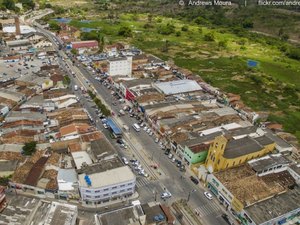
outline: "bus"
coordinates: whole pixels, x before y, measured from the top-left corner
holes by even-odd
[[[138,133],[140,130],[140,126],[139,125],[135,123],[135,124],[132,125],[132,126]]]

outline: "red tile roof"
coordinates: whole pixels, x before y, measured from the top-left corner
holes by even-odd
[[[98,42],[94,40],[90,41],[86,41],[74,42],[70,43],[72,44],[72,48],[76,49],[83,48],[98,48]]]
[[[41,157],[33,166],[30,171],[24,183],[25,184],[32,186],[36,186],[41,175],[43,173],[44,167],[48,159],[48,157]]]

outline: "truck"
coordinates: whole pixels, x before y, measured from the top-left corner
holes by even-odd
[[[78,90],[78,86],[76,85],[74,85],[74,90],[77,91]]]

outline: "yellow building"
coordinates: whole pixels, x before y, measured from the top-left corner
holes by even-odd
[[[273,151],[275,147],[275,143],[272,140],[265,136],[254,138],[248,136],[240,139],[233,139],[230,137],[226,137],[222,135],[215,138],[214,142],[210,146],[207,157],[205,162],[205,166],[211,173],[229,168],[240,165],[252,159],[266,155],[268,153]]]

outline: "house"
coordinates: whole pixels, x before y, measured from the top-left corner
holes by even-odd
[[[204,144],[200,144],[188,147],[189,146],[185,146],[184,153],[184,158],[185,160],[189,165],[203,162],[206,160],[207,152],[208,154],[209,144],[202,143]]]
[[[70,46],[71,46],[72,49],[75,49],[79,51],[79,53],[82,53],[87,50],[96,50],[100,47],[98,47],[98,42],[95,40],[92,40],[88,41],[81,41],[71,42]]]
[[[300,209],[300,188],[296,185],[294,179],[287,170],[281,171],[276,173],[266,174],[258,177],[256,173],[249,165],[245,164],[227,170],[214,173],[209,173],[206,178],[207,185],[211,192],[221,204],[225,206],[226,210],[232,214],[241,224],[255,225],[284,224],[283,221],[291,221],[299,215]]]
[[[227,169],[236,166],[240,165],[248,161],[265,155],[271,152],[275,149],[275,144],[272,140],[265,136],[253,138],[247,136],[236,140],[228,136],[221,135],[215,138],[214,141],[210,146],[207,157],[205,162],[205,166],[209,172],[214,172]]]
[[[95,222],[96,224],[107,225],[111,225],[109,224],[116,225],[146,225],[146,217],[140,204],[137,204],[133,205],[121,208],[111,211],[106,211],[108,212],[102,211],[96,214],[95,216]]]
[[[132,57],[130,56],[123,56],[125,57],[120,57],[112,58],[108,59],[109,64],[108,73],[111,76],[123,75],[124,76],[131,76],[132,70]]]
[[[17,103],[18,104],[19,104],[25,101],[26,99],[26,95],[22,93],[10,90],[0,88],[0,96],[3,98],[11,100]]]
[[[53,46],[52,42],[51,42],[47,40],[41,40],[39,41],[33,45],[33,47],[39,49],[39,48],[52,47]]]
[[[77,136],[80,134],[87,133],[91,131],[93,131],[94,128],[89,125],[85,123],[73,123],[71,124],[60,128],[59,135],[60,137],[64,137]]]
[[[35,44],[39,42],[43,39],[45,39],[45,36],[43,34],[36,32],[31,32],[29,33],[24,35],[23,37],[24,39],[28,39],[31,43]]]
[[[75,169],[61,169],[61,167],[58,171],[57,179],[58,187],[58,195],[60,199],[68,200],[71,199],[79,199],[78,184],[77,174]]]
[[[2,105],[1,103],[0,108],[0,116],[5,116],[9,111],[9,107],[6,105]]]
[[[132,196],[135,193],[136,177],[128,166],[124,166],[122,162],[117,158],[112,158],[114,159],[102,161],[99,163],[82,168],[78,175],[79,183],[80,194],[82,201],[89,205],[93,205],[109,201],[115,199],[120,199]]]

